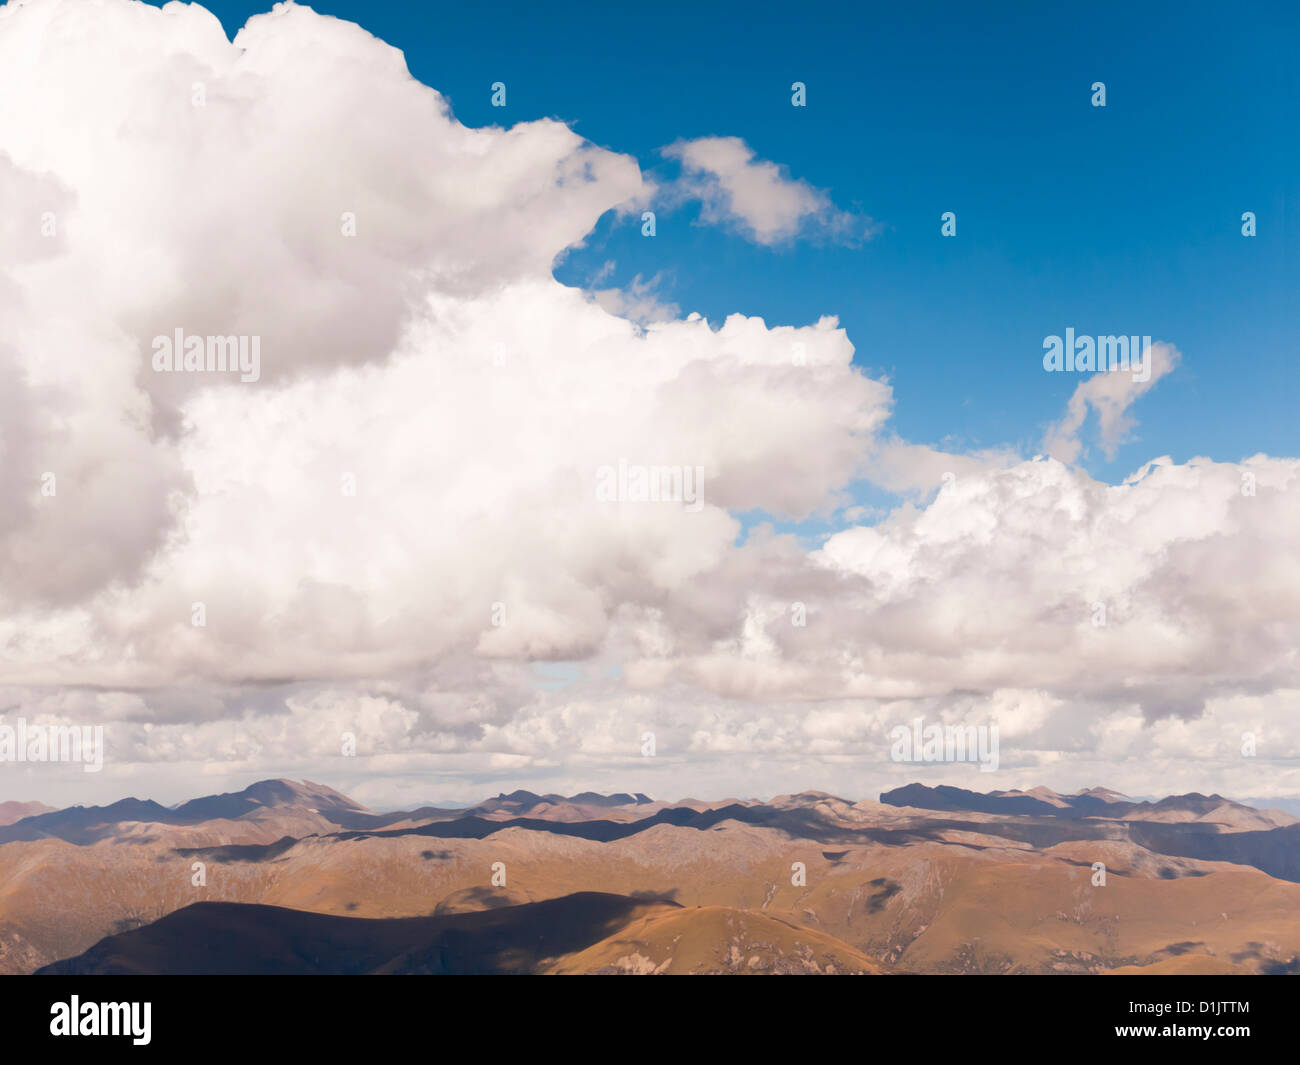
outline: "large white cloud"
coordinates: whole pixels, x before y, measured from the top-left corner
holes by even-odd
[[[284,775],[292,765],[329,778],[340,731],[355,730],[372,774],[513,773],[647,790],[715,792],[717,758],[751,766],[755,790],[787,790],[886,756],[885,727],[916,714],[1002,717],[1027,773],[1052,767],[1042,751],[1120,766],[1172,720],[1230,732],[1257,698],[1276,722],[1297,675],[1300,574],[1292,531],[1300,526],[1296,460],[1157,462],[1115,487],[1055,459],[1025,461],[1010,452],[954,456],[884,436],[892,389],[852,367],[853,345],[833,317],[796,330],[752,318],[614,314],[626,303],[560,286],[550,268],[607,210],[637,208],[652,193],[633,159],[591,146],[554,120],[472,131],[458,124],[436,92],[410,78],[400,54],[355,26],[287,5],[251,20],[232,43],[200,7],[33,0],[0,8],[0,308],[6,327],[0,342],[0,674],[5,707],[58,720],[109,722],[111,768],[216,764]],[[761,529],[741,540],[740,512],[834,519],[862,477],[904,493],[943,488],[870,526],[840,526],[819,550]],[[152,371],[151,339],[174,331],[261,338],[260,380]],[[702,507],[601,499],[599,471],[621,465],[703,469]],[[1081,385],[1056,437],[1073,443],[1089,406],[1101,412],[1103,445],[1120,439],[1135,391],[1101,376]],[[740,197],[754,231],[777,239],[795,215]],[[541,684],[532,664],[543,658],[587,663],[571,685]],[[638,751],[644,729],[660,736],[661,788]]]
[[[202,8],[44,2],[2,9],[0,93],[15,105],[0,113],[0,138],[13,213],[35,234],[51,210],[58,243],[25,238],[4,265],[16,329],[14,370],[28,391],[6,428],[14,460],[5,466],[18,500],[0,545],[11,681],[158,687],[190,676],[223,683],[384,674],[458,654],[526,658],[589,654],[622,603],[655,604],[727,554],[738,530],[729,509],[807,516],[859,473],[864,445],[886,414],[890,390],[851,368],[852,348],[832,318],[799,330],[736,316],[715,327],[696,316],[639,326],[554,281],[549,268],[608,209],[635,203],[646,193],[635,161],[588,145],[557,121],[472,131],[458,124],[436,92],[410,79],[399,53],[351,25],[288,5],[250,22],[232,44]],[[260,378],[153,372],[151,341],[180,329],[185,334],[258,337]],[[598,470],[624,464],[702,469],[704,509],[599,502]],[[206,626],[192,626],[192,603],[204,603]],[[43,473],[54,474],[57,492],[40,496]],[[506,624],[492,628],[493,604],[504,604]]]

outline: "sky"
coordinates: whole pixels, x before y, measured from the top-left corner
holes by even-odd
[[[910,780],[990,788],[1107,786],[1136,795],[1190,790],[1297,799],[1300,591],[1295,359],[1299,330],[1296,12],[1286,5],[847,5],[659,5],[652,14],[579,5],[320,4],[311,9],[29,0],[0,7],[0,280],[3,472],[0,532],[0,707],[8,718],[105,726],[109,751],[101,774],[68,765],[0,765],[7,798],[107,802],[126,791],[171,801],[269,776],[313,777],[377,804],[474,799],[498,790],[637,790],[673,799],[820,789],[863,798]],[[916,720],[1000,726],[1001,768],[891,761],[889,729]],[[155,337],[255,335],[262,360],[256,380],[158,371]],[[1151,337],[1149,374],[1045,371],[1044,339],[1067,333]],[[700,508],[601,498],[600,471],[625,463],[703,470]]]
[[[660,150],[680,139],[732,135],[881,228],[860,248],[796,241],[765,249],[698,221],[696,204],[671,213],[648,242],[634,219],[606,217],[555,272],[567,284],[584,285],[612,260],[611,285],[661,277],[660,296],[715,321],[737,311],[790,325],[836,314],[855,344],[855,363],[892,381],[898,401],[893,428],[909,440],[974,448],[1037,444],[1069,394],[1071,381],[1041,374],[1042,338],[1074,327],[1078,334],[1139,334],[1176,344],[1187,358],[1180,374],[1143,403],[1141,425],[1111,459],[1094,448],[1084,465],[1094,475],[1117,482],[1155,454],[1225,460],[1295,451],[1295,391],[1286,387],[1300,336],[1300,145],[1286,133],[1300,118],[1300,77],[1294,67],[1300,20],[1292,5],[1132,4],[802,4],[795,16],[786,5],[667,3],[648,13],[591,4],[481,6],[369,3],[318,4],[315,10],[353,20],[403,50],[412,75],[439,90],[469,127],[556,117],[596,144],[633,155],[649,174],[673,175]],[[211,7],[232,35],[259,5],[218,3]],[[801,79],[808,87],[808,107],[792,108],[789,85]],[[958,238],[940,238],[940,215],[957,213]],[[1257,237],[1242,239],[1240,215],[1257,214]],[[492,107],[490,85],[507,84],[507,109]],[[1106,83],[1107,107],[1091,107],[1092,83]]]

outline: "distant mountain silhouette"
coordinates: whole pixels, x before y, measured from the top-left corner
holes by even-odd
[[[168,808],[150,800],[127,798],[103,807],[96,806],[88,807],[77,806],[24,818],[10,825],[0,827],[0,843],[38,840],[52,837],[79,844],[89,844],[112,834],[112,826],[125,822],[144,821],[179,824],[185,821]]]
[[[609,808],[650,804],[653,800],[642,794],[620,793],[606,796],[588,791],[568,798],[557,794],[540,795],[524,790],[503,794],[465,809],[430,807],[376,814],[334,789],[308,781],[262,780],[238,792],[204,796],[168,808],[151,800],[127,798],[106,806],[76,806],[54,811],[35,803],[36,811],[19,809],[18,804],[11,804],[17,817],[11,824],[0,823],[0,843],[56,838],[83,846],[114,836],[119,825],[138,822],[187,827],[213,820],[238,820],[280,812],[303,811],[319,816],[341,829],[371,831],[407,821],[450,820],[495,813],[524,814],[538,807],[568,805]]]
[[[106,806],[77,806],[30,816],[0,828],[0,844],[13,841],[57,838],[80,845],[90,844],[113,835],[116,826],[131,822],[145,822],[169,825],[194,825],[216,819],[237,819],[268,810],[297,808],[319,814],[337,824],[336,817],[364,814],[364,808],[333,789],[309,782],[296,783],[288,780],[259,781],[240,792],[201,797],[170,809],[151,800],[127,798]]]
[[[306,781],[299,783],[282,779],[259,781],[242,791],[198,798],[176,806],[173,811],[185,824],[217,818],[236,819],[259,809],[287,806],[309,807],[327,817],[336,814],[365,812],[364,808],[345,795],[325,786]]]
[[[1051,794],[1061,805],[1041,800],[1026,793],[991,792],[981,793],[944,785],[930,787],[916,783],[882,793],[879,800],[887,805],[948,811],[969,811],[982,813],[1074,818],[1102,816],[1113,819],[1137,818],[1142,819],[1168,812],[1182,812],[1201,817],[1225,806],[1246,810],[1250,809],[1216,794],[1208,796],[1197,793],[1166,797],[1156,802],[1132,802],[1117,793],[1095,788],[1073,795]]]

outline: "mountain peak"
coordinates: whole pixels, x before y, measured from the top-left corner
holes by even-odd
[[[1091,796],[1108,802],[1121,801],[1128,801],[1129,796],[1107,788],[1099,786],[1093,786],[1077,793],[1078,796]]]

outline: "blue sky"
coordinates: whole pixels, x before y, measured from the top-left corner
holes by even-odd
[[[566,283],[585,284],[610,259],[617,265],[608,285],[661,274],[660,296],[714,320],[737,311],[792,325],[838,314],[865,368],[889,375],[897,394],[892,429],[908,440],[960,449],[1013,445],[1032,453],[1079,379],[1041,372],[1041,338],[1065,331],[1150,335],[1177,345],[1185,361],[1134,409],[1140,425],[1111,462],[1094,447],[1083,464],[1096,476],[1116,481],[1156,454],[1235,460],[1254,453],[1294,454],[1300,222],[1299,90],[1293,58],[1300,18],[1292,5],[1160,4],[1000,5],[1000,12],[964,5],[799,5],[797,20],[787,6],[677,4],[593,15],[590,4],[549,5],[550,18],[527,6],[323,2],[314,8],[356,21],[405,52],[411,73],[449,98],[459,120],[475,126],[557,116],[597,144],[634,155],[648,173],[676,174],[658,150],[680,138],[731,134],[882,228],[859,248],[810,243],[768,248],[695,220],[696,206],[660,217],[656,239],[643,238],[636,219],[606,216],[589,242],[556,269]],[[209,4],[232,34],[258,4]],[[507,108],[491,107],[489,85],[498,79],[508,86]],[[1242,237],[1240,215],[1249,209],[1258,215],[1258,237]],[[940,214],[957,212],[958,237],[940,237]],[[808,107],[791,107],[789,85],[807,83]],[[1106,82],[1107,107],[1092,108],[1090,85]]]

